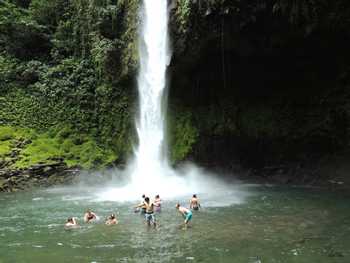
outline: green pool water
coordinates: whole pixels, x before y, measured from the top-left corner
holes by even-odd
[[[143,217],[133,212],[132,202],[95,202],[89,191],[76,191],[72,188],[66,191],[37,190],[32,192],[9,194],[0,194],[0,262],[180,262],[241,262],[252,263],[291,262],[295,263],[350,262],[350,195],[344,192],[331,192],[324,190],[297,188],[254,186],[246,186],[244,190],[250,193],[243,203],[229,206],[215,206],[210,198],[202,198],[203,210],[194,213],[191,227],[186,230],[179,227],[183,219],[174,208],[176,200],[164,200],[162,213],[156,215],[159,225],[156,229],[147,227],[144,223]],[[112,212],[116,212],[120,223],[115,226],[105,226],[103,222],[87,225],[82,223],[83,211],[89,207],[103,218]],[[82,228],[66,231],[63,226],[66,217],[77,216]]]

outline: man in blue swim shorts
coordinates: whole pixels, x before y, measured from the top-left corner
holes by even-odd
[[[176,210],[177,208],[180,213],[181,213],[185,220],[184,223],[185,226],[187,226],[189,222],[192,218],[192,211],[184,207],[180,206],[180,205],[178,202],[176,205]]]

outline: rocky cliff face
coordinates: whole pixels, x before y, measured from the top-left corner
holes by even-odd
[[[190,156],[199,162],[233,167],[237,164],[252,168],[274,167],[281,164],[293,164],[317,163],[326,156],[340,155],[348,151],[349,137],[348,123],[350,119],[349,82],[349,62],[350,54],[347,48],[350,41],[346,17],[350,17],[349,7],[346,1],[326,1],[314,3],[307,1],[179,1],[173,1],[171,12],[172,16],[173,59],[170,70],[171,74],[170,103],[172,108],[180,108],[184,112],[192,112],[191,123],[198,132],[197,140],[193,145]]]
[[[29,168],[25,169],[0,169],[0,191],[7,192],[15,192],[21,190],[26,190],[34,188],[46,187],[58,185],[66,185],[72,182],[77,174],[78,176],[80,170],[76,168],[68,168],[62,160],[58,160],[54,163],[50,164],[38,164],[34,165]]]

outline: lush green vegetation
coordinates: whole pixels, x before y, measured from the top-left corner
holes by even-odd
[[[113,151],[104,149],[97,145],[94,139],[86,134],[78,134],[74,132],[69,127],[61,128],[53,128],[44,133],[39,133],[31,129],[17,128],[6,126],[0,126],[0,159],[3,163],[6,162],[7,166],[14,169],[27,168],[36,164],[45,164],[56,163],[60,161],[64,161],[68,167],[77,166],[88,169],[95,168],[100,168],[110,166],[118,157]]]
[[[334,1],[330,0],[255,0],[243,1],[221,0],[199,1],[178,0],[171,3],[171,31],[174,53],[171,66],[172,76],[168,125],[172,163],[191,157],[203,161],[220,158],[224,163],[244,156],[263,156],[277,162],[311,154],[331,154],[347,151],[350,140],[348,125],[350,120],[349,81],[350,73],[349,34],[350,8],[347,0]],[[130,153],[134,140],[133,118],[136,110],[135,77],[138,65],[137,42],[138,9],[141,1],[133,0],[6,0],[0,2],[0,156],[2,165],[18,168],[26,168],[38,163],[48,163],[63,159],[68,166],[78,165],[87,168],[97,168],[123,162]],[[237,149],[239,156],[230,150]]]
[[[178,107],[177,110],[179,112],[172,111],[170,114],[170,120],[168,121],[169,125],[169,143],[171,146],[170,157],[172,162],[175,163],[182,160],[186,159],[193,149],[193,147],[198,137],[198,129],[194,126],[192,113],[183,109],[179,111]]]
[[[24,1],[1,1],[0,9],[0,117],[3,133],[9,136],[13,131],[14,141],[19,136],[32,141],[20,154],[20,158],[12,166],[25,167],[59,157],[64,158],[68,165],[78,165],[89,168],[101,166],[120,161],[130,152],[134,95],[134,86],[133,82],[137,63],[136,34],[138,1],[100,1],[38,0]],[[10,139],[1,141],[1,155],[6,155],[10,150],[12,143]],[[23,135],[22,129],[29,129],[36,135],[35,139]],[[65,138],[59,137],[67,130],[69,126],[69,136]]]

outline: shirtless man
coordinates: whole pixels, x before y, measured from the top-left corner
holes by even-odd
[[[185,220],[184,219],[184,224],[186,228],[189,222],[192,218],[192,212],[191,210],[181,206],[180,205],[178,202],[176,205],[176,210],[177,208],[180,213],[181,213]]]
[[[116,214],[111,214],[108,218],[106,222],[104,223],[107,225],[114,225],[118,224],[118,221],[115,215]]]
[[[79,226],[75,218],[73,216],[72,218],[68,218],[65,225],[65,228],[69,229],[70,228],[75,228],[79,227]]]
[[[85,214],[84,217],[84,221],[85,223],[89,223],[94,220],[97,220],[97,215],[89,209],[88,209]]]
[[[145,207],[145,217],[147,225],[150,226],[152,224],[155,228],[156,226],[156,220],[154,214],[154,203],[150,201],[149,197],[145,197],[145,199],[144,203],[137,206],[138,207],[146,206]]]
[[[190,209],[198,211],[196,210],[199,210],[200,206],[200,204],[199,199],[198,199],[196,194],[193,194],[192,198],[190,200]]]

